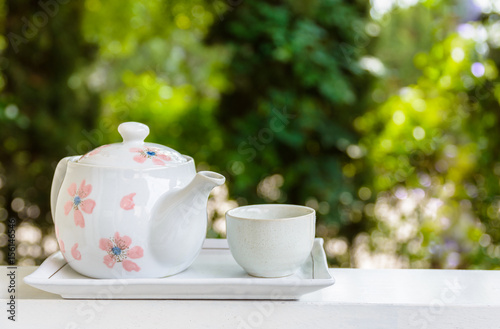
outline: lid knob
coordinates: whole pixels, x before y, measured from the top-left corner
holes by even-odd
[[[144,124],[136,122],[126,122],[122,123],[118,126],[118,130],[123,139],[123,143],[140,143],[144,142],[144,139],[148,136],[150,131],[148,126]]]

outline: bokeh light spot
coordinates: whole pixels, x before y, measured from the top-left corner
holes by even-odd
[[[257,194],[261,197],[268,200],[273,202],[279,200],[282,194],[281,190],[280,188],[284,185],[284,180],[283,176],[278,174],[274,174],[263,179],[258,185],[257,190]]]
[[[371,199],[370,198],[372,194],[371,190],[367,187],[363,186],[358,191],[358,195],[360,198],[360,199],[365,201],[369,199]]]
[[[170,99],[173,95],[173,91],[171,87],[167,86],[161,86],[159,90],[159,94],[160,98],[166,100]]]
[[[347,152],[348,156],[354,159],[358,159],[362,157],[363,156],[363,152],[361,148],[357,145],[352,144],[347,147]]]
[[[327,215],[328,214],[330,210],[330,206],[328,202],[324,201],[323,201],[319,203],[318,208],[318,212],[323,215]]]
[[[339,199],[342,204],[347,205],[351,204],[353,200],[351,193],[347,192],[342,192]]]
[[[458,63],[464,60],[465,54],[462,48],[458,47],[457,47],[453,49],[451,53],[451,56],[454,61]]]
[[[349,178],[354,176],[356,173],[356,168],[353,164],[349,163],[344,166],[342,170],[344,176],[349,177]]]
[[[191,23],[190,18],[183,14],[178,14],[175,18],[175,23],[178,28],[183,29],[188,29],[191,27]]]
[[[425,131],[422,127],[418,126],[413,129],[413,137],[417,140],[421,140],[425,138]]]
[[[483,64],[478,62],[474,63],[473,63],[471,67],[471,71],[474,76],[478,77],[478,78],[483,76],[485,72],[485,68]]]
[[[23,210],[25,206],[25,203],[23,199],[19,198],[15,198],[11,203],[11,207],[14,211],[19,212]]]
[[[381,146],[386,150],[390,150],[392,147],[392,140],[388,139],[385,139],[381,141]]]
[[[405,115],[402,111],[398,110],[399,111],[394,112],[392,119],[395,124],[400,125],[404,123],[406,118],[405,119]]]
[[[446,88],[445,89],[450,87],[452,81],[450,76],[449,75],[445,75],[439,79],[439,84],[442,88]]]
[[[5,116],[10,119],[14,119],[18,114],[19,110],[17,106],[13,104],[9,104],[5,109]]]
[[[424,99],[418,98],[416,99],[415,99],[411,102],[412,106],[416,111],[421,112],[425,111],[426,107],[426,103]]]

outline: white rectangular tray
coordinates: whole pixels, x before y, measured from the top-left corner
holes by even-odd
[[[48,257],[36,271],[25,277],[24,281],[33,287],[71,299],[262,299],[285,300],[299,299],[301,295],[315,291],[334,284],[335,280],[329,273],[325,254],[323,248],[323,239],[316,238],[310,256],[298,272],[291,276],[282,278],[257,278],[249,276],[234,260],[228,248],[227,240],[219,239],[207,239],[200,254],[194,262],[186,271],[170,277],[155,279],[94,279],[78,274],[69,267],[59,251]]]

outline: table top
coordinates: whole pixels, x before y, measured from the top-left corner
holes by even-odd
[[[329,269],[336,280],[335,285],[316,292],[305,295],[298,301],[169,300],[65,300],[58,296],[30,287],[23,282],[23,278],[34,271],[37,267],[19,267],[15,268],[16,304],[16,322],[9,320],[8,305],[10,294],[8,290],[10,269],[3,265],[0,271],[0,297],[4,310],[0,314],[0,328],[102,328],[116,327],[130,328],[149,328],[159,325],[177,328],[298,328],[310,327],[314,328],[404,328],[500,328],[500,273],[496,271],[452,270],[400,270]]]

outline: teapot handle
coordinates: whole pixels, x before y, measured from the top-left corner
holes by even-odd
[[[78,158],[81,156],[69,156],[60,160],[56,167],[52,183],[50,200],[51,204],[51,212],[53,220],[55,222],[55,213],[59,192],[66,174],[68,161],[74,158]]]

